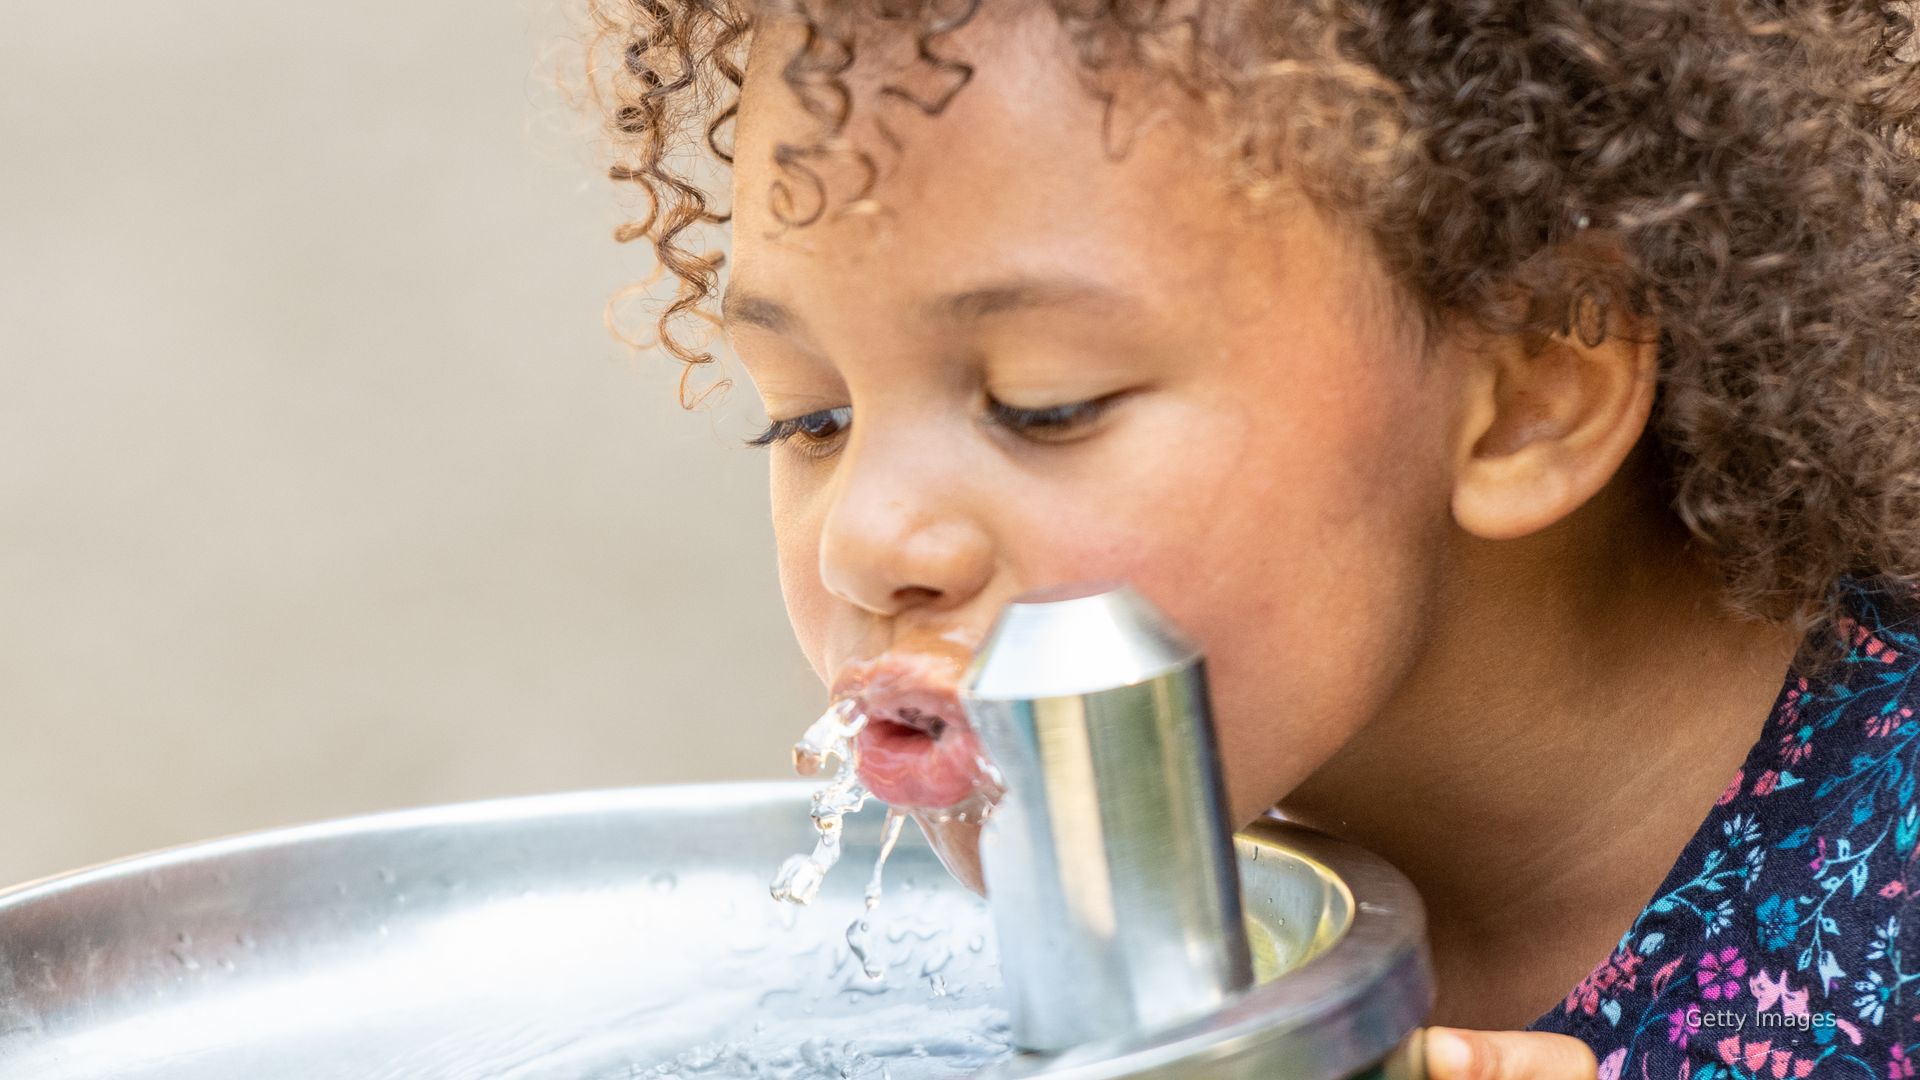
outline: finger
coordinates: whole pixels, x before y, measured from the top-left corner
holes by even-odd
[[[1426,1030],[1425,1057],[1428,1080],[1595,1080],[1598,1070],[1596,1058],[1587,1044],[1566,1035],[1533,1032],[1480,1031],[1464,1029],[1435,1027]]]

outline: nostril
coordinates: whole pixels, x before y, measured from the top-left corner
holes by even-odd
[[[906,607],[929,603],[937,600],[943,595],[940,590],[919,586],[906,586],[895,590],[893,595],[896,602],[902,607]]]

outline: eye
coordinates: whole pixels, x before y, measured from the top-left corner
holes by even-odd
[[[791,418],[773,420],[763,432],[745,441],[750,446],[763,447],[795,440],[798,449],[811,456],[824,457],[834,452],[835,444],[851,424],[851,408],[843,406],[814,412]]]
[[[990,422],[1008,429],[1025,438],[1043,442],[1065,441],[1078,435],[1103,415],[1121,395],[1111,394],[1100,398],[1039,408],[1017,407],[989,398],[986,412]]]

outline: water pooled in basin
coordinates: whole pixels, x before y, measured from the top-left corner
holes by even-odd
[[[928,1013],[888,1009],[857,1023],[765,1024],[749,1039],[719,1041],[690,1048],[670,1060],[649,1066],[632,1066],[624,1072],[594,1080],[957,1080],[1008,1057],[1010,1033],[1003,1011],[973,1007],[942,1014],[930,1025]]]
[[[978,898],[949,880],[928,888],[925,875],[938,865],[925,847],[905,842],[906,814],[894,814],[875,836],[863,829],[846,840],[855,859],[875,854],[876,871],[863,882],[834,880],[808,905],[767,903],[738,915],[743,931],[771,933],[767,948],[754,954],[728,954],[716,976],[727,998],[704,1001],[664,989],[657,1004],[634,1003],[634,1019],[622,1043],[591,1053],[576,1051],[573,1061],[625,1058],[621,1065],[561,1070],[557,1061],[543,1062],[544,1072],[511,1075],[513,1080],[959,1080],[1012,1056],[1011,1034],[1000,988],[997,959],[983,937],[990,917]],[[890,869],[895,887],[917,874],[922,883],[884,924],[846,926],[847,911],[873,912]],[[984,955],[964,948],[968,940],[981,940]]]

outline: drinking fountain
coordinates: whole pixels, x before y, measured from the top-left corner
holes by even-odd
[[[635,1080],[872,1078],[1303,1080],[1422,1076],[1419,1028],[1433,998],[1421,903],[1407,880],[1371,852],[1270,816],[1230,835],[1223,822],[1202,658],[1144,599],[1123,586],[1073,586],[1025,596],[1009,606],[970,667],[962,699],[1007,792],[982,834],[989,903],[957,884],[914,829],[898,839],[879,908],[865,911],[866,874],[883,842],[878,812],[847,818],[841,868],[806,908],[768,898],[771,869],[814,842],[808,783],[675,785],[575,792],[406,809],[236,835],[122,859],[0,890],[0,1077],[39,1080]],[[850,921],[868,914],[871,979],[848,945]]]
[[[1350,1076],[1364,1063],[1394,1076],[1419,1073],[1419,1046],[1411,1030],[1430,1004],[1424,953],[1416,946],[1402,958],[1404,969],[1367,988],[1370,1000],[1314,1018],[1281,1019],[1287,1010],[1256,992],[1250,936],[1263,947],[1288,916],[1250,913],[1241,878],[1260,869],[1261,846],[1249,844],[1240,860],[1230,828],[1202,651],[1144,597],[1123,582],[1076,582],[1040,589],[1012,598],[998,617],[964,675],[961,700],[1003,794],[981,832],[981,863],[1001,950],[1001,971],[1014,1047],[1026,1052],[1027,1069],[1052,1073],[1070,1062],[1125,1057],[1121,1046],[1155,1041],[1168,1048],[1166,1065],[1097,1074],[1233,1077]],[[1410,886],[1376,861],[1369,874],[1382,894],[1360,900],[1361,915],[1385,910],[1385,889],[1404,929],[1419,924],[1419,908]],[[1280,964],[1291,970],[1269,986],[1298,985],[1303,957]],[[1389,1017],[1394,996],[1413,1006]],[[1238,1029],[1225,1018],[1244,1013],[1251,1022]]]

